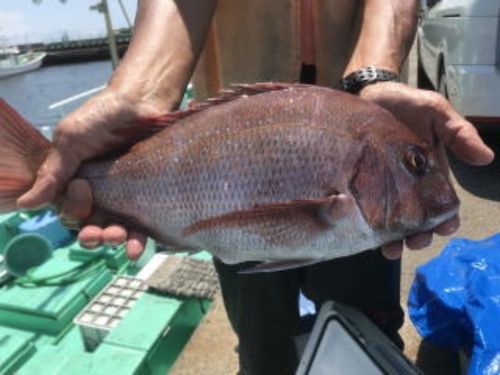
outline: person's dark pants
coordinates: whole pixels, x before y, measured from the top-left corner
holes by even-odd
[[[344,303],[361,310],[390,338],[402,348],[402,340],[397,332],[403,323],[404,315],[400,305],[400,261],[387,260],[377,251],[372,250],[353,256],[321,263],[311,266],[283,271],[247,274],[238,271],[249,268],[249,263],[238,265],[227,265],[215,260],[215,265],[219,276],[224,303],[231,324],[239,339],[239,353],[241,374],[262,375],[294,374],[298,362],[298,357],[295,349],[294,338],[301,330],[298,301],[300,290],[319,307],[328,300]]]

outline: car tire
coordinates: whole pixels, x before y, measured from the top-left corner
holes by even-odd
[[[420,49],[419,43],[420,43],[418,40],[417,55],[417,86],[419,89],[434,90],[432,83],[428,77],[425,71],[421,62],[420,53],[419,49]]]
[[[446,74],[444,67],[442,67],[440,75],[438,88],[438,92],[446,98],[448,99],[448,88]]]

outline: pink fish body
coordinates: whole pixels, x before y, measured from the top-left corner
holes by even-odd
[[[92,161],[84,164],[77,174],[91,183],[96,208],[117,220],[179,250],[206,250],[228,264],[252,260],[270,262],[293,261],[318,261],[355,254],[432,228],[456,214],[459,202],[450,181],[446,162],[436,148],[423,142],[385,110],[356,97],[327,88],[299,85],[260,84],[245,87],[238,93],[191,111],[170,114],[160,119],[150,119],[150,126],[164,125],[164,129],[135,145],[124,154],[102,161]],[[0,108],[0,158],[17,153],[9,142],[12,127],[23,127],[43,156],[50,146],[39,139],[39,135],[3,104]],[[0,210],[12,209],[12,202],[33,183],[34,173],[25,171],[17,175],[4,171],[0,164]],[[12,192],[12,180],[23,181],[23,186]],[[37,170],[32,164],[28,170]]]

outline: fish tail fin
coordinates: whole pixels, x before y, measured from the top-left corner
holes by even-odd
[[[16,202],[18,198],[31,188],[35,180],[39,168],[44,161],[51,146],[51,142],[25,120],[4,100],[0,98],[0,213],[14,211],[18,208]]]

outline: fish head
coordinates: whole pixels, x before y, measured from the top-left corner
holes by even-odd
[[[365,220],[375,232],[389,241],[400,239],[412,234],[431,230],[457,214],[459,205],[459,201],[450,179],[449,168],[444,148],[439,145],[431,145],[420,141],[413,133],[408,136],[389,135],[381,142],[368,144],[364,149],[355,169],[350,185],[351,191]]]
[[[390,164],[391,173],[394,177],[394,184],[397,190],[397,205],[393,206],[389,221],[393,225],[399,225],[403,229],[410,232],[427,231],[456,215],[459,207],[459,200],[450,179],[449,167],[444,149],[441,145],[432,145],[410,143],[399,146]]]

